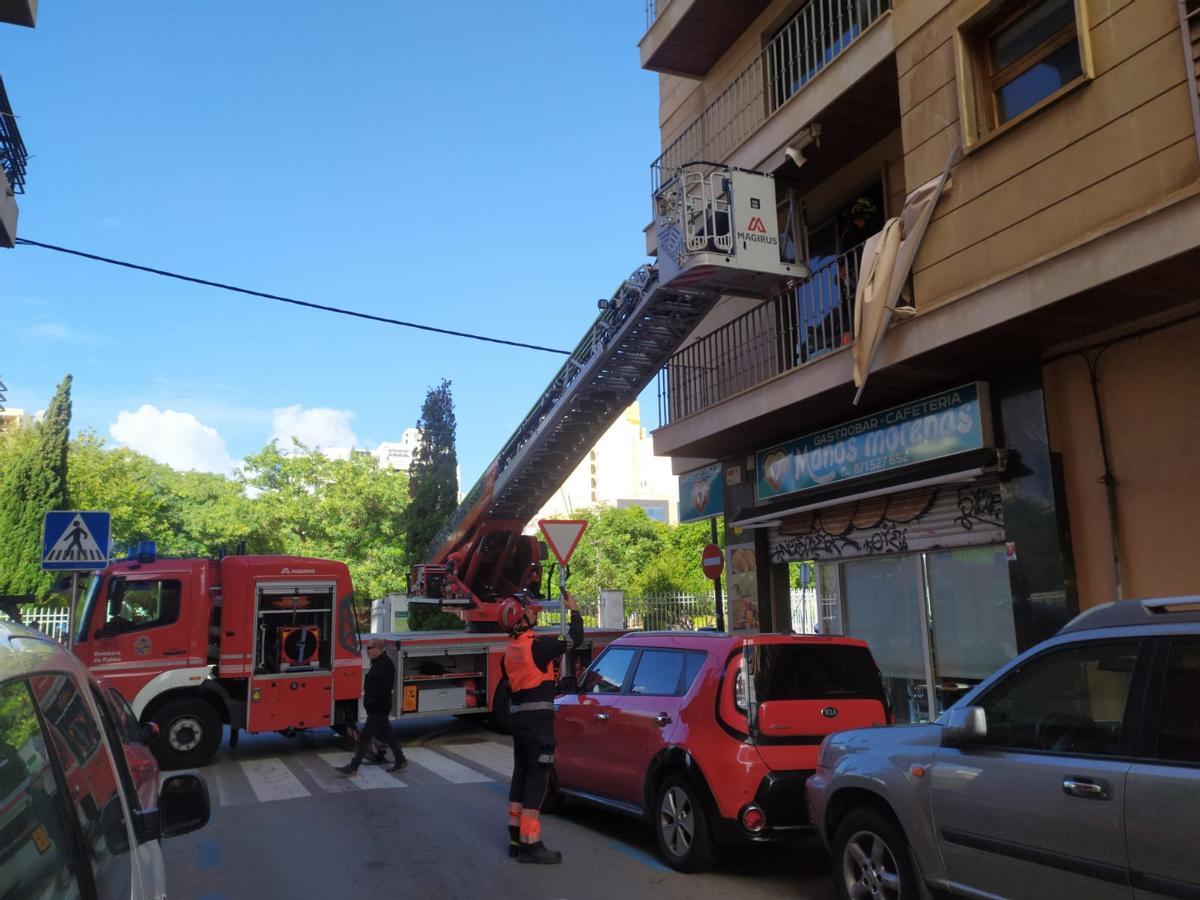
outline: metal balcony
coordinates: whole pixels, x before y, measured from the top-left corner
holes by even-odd
[[[675,353],[659,373],[657,383],[660,427],[668,426],[852,343],[854,307],[862,248],[862,244],[839,256],[823,262],[812,260],[812,276],[800,285],[769,300]]]
[[[0,23],[7,23],[29,27],[34,27],[36,22],[37,6],[37,0],[0,0]]]
[[[725,162],[739,145],[752,135],[820,72],[841,55],[875,22],[891,9],[891,0],[811,0],[777,33],[748,67],[735,77],[663,152],[652,165],[652,188],[666,181],[681,164],[700,159]]]
[[[641,65],[646,70],[695,78],[702,78],[770,4],[768,0],[646,0],[647,31],[639,43]]]
[[[20,135],[12,109],[5,91],[2,79],[0,79],[0,165],[14,194],[24,193],[25,176],[28,154]]]

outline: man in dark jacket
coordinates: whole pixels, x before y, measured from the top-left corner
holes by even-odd
[[[358,768],[369,749],[374,738],[381,741],[391,748],[396,762],[389,771],[396,772],[405,769],[407,762],[398,740],[392,735],[390,727],[390,715],[396,678],[395,666],[387,654],[385,642],[378,640],[370,640],[367,645],[370,667],[365,676],[363,695],[363,705],[367,715],[365,724],[359,732],[359,744],[354,756],[348,765],[337,767],[339,772],[351,777],[356,776]]]

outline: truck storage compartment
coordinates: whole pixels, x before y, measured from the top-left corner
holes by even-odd
[[[259,584],[256,597],[256,621],[254,675],[271,675],[332,670],[332,630],[335,586],[331,583],[322,582],[293,584]]]
[[[397,711],[399,715],[431,713],[465,713],[483,709],[486,705],[487,646],[475,644],[455,647],[423,646],[407,647],[401,643],[398,670],[398,693],[400,707]]]

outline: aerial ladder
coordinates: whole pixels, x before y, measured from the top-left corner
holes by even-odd
[[[472,489],[431,542],[424,563],[415,566],[409,576],[409,602],[434,604],[456,610],[471,631],[495,631],[502,600],[524,591],[540,597],[542,556],[536,537],[522,534],[524,528],[591,448],[724,295],[768,299],[810,275],[804,266],[782,260],[774,179],[769,175],[712,163],[685,164],[664,178],[652,197],[658,264],[639,266],[602,305],[599,315]]]

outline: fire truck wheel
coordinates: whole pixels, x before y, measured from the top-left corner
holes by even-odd
[[[511,733],[509,708],[510,704],[511,694],[508,683],[505,679],[498,685],[493,697],[493,701],[491,713],[491,721],[496,730],[503,734]]]
[[[152,718],[160,729],[160,739],[154,744],[160,764],[164,770],[198,767],[211,757],[220,743],[222,731],[220,716],[211,704],[196,698],[179,698],[166,703],[155,712]]]

